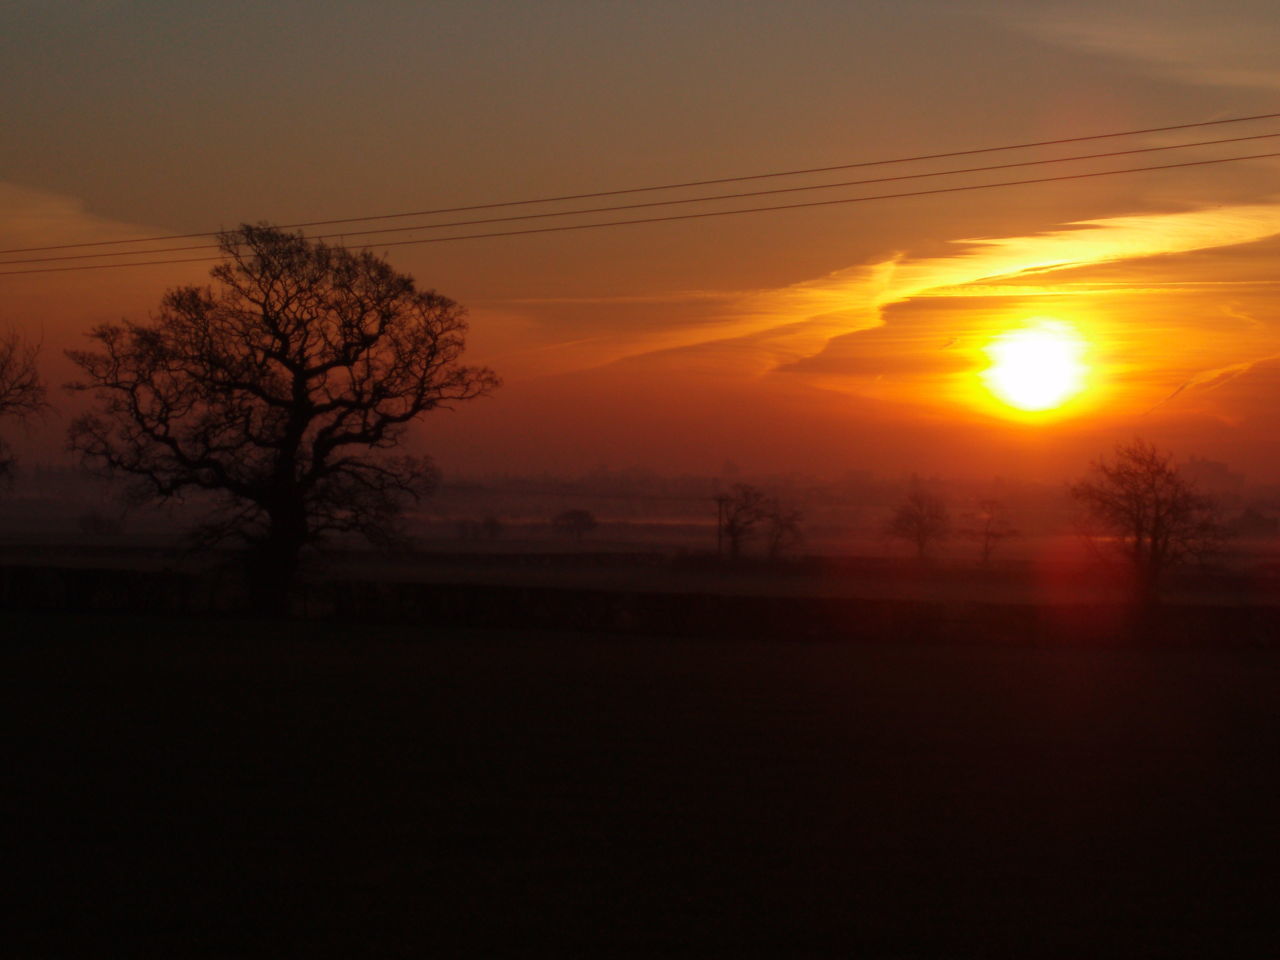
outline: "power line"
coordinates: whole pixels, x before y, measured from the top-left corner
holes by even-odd
[[[864,161],[828,166],[583,193],[356,217],[309,221],[278,225],[282,230],[473,211],[670,190],[829,172],[850,169],[924,161],[1082,142],[1280,118],[1280,112],[1257,115],[1178,124],[1073,137],[870,161]],[[194,233],[161,235],[121,240],[86,242],[18,248],[0,249],[0,255],[55,250],[165,241],[215,236],[222,231],[205,231]]]
[[[523,221],[698,203],[868,185],[1081,161],[1276,138],[1280,132],[1133,149],[1067,157],[1052,158],[831,183],[720,194],[698,197],[478,219],[312,235],[307,239],[320,240]],[[221,249],[218,244],[198,244],[133,251],[116,251],[0,261],[0,266],[131,256],[144,256],[166,253]]]
[[[400,246],[570,231],[608,227],[680,221],[744,214],[847,204],[889,199],[896,199],[1045,183],[1069,181],[1118,175],[1202,166],[1232,162],[1280,157],[1280,152],[1267,153],[1158,165],[981,184],[974,184],[888,194],[736,209],[725,211],[700,211],[695,213],[581,224],[565,224],[547,227],[396,241],[375,245],[386,248]],[[0,276],[201,262],[219,262],[220,257],[192,258],[30,269],[0,272]]]

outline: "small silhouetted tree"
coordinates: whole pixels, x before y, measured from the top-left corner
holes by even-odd
[[[887,532],[892,537],[907,541],[915,547],[918,558],[923,559],[936,544],[948,538],[951,529],[949,512],[946,503],[941,497],[915,486],[908,494],[906,498],[895,510],[888,524]]]
[[[598,524],[596,519],[592,513],[584,509],[571,509],[561,512],[552,518],[552,526],[559,534],[580,542],[584,536],[597,528]]]
[[[1180,475],[1170,456],[1140,438],[1116,446],[1112,458],[1094,461],[1089,477],[1070,485],[1070,495],[1085,511],[1088,517],[1134,566],[1142,596],[1153,600],[1163,574],[1172,567],[1188,560],[1204,560],[1220,549],[1226,535],[1213,498],[1198,491],[1192,483]]]
[[[491,370],[461,365],[466,329],[464,308],[396,271],[383,259],[264,226],[245,226],[219,236],[223,261],[211,271],[215,287],[184,286],[168,291],[150,323],[102,324],[89,333],[96,350],[68,352],[83,377],[68,387],[95,395],[96,409],[73,422],[68,440],[89,465],[132,478],[131,494],[138,500],[170,500],[200,491],[214,499],[215,509],[203,532],[206,543],[233,535],[251,547],[250,571],[259,607],[273,612],[284,608],[302,548],[330,534],[357,533],[379,546],[397,542],[403,507],[433,489],[438,474],[429,459],[397,453],[410,424],[426,412],[487,394],[500,383]]]
[[[94,537],[111,537],[120,536],[123,532],[123,524],[119,519],[107,516],[96,510],[92,510],[78,516],[76,522],[77,530],[84,535]]]
[[[982,564],[988,563],[992,555],[1002,542],[1008,539],[1019,536],[1019,531],[1012,526],[1008,519],[1006,510],[1002,501],[994,499],[979,500],[977,512],[972,516],[970,525],[960,530],[960,535],[979,544]]]
[[[467,541],[494,540],[500,539],[505,531],[505,526],[502,521],[492,515],[487,515],[482,520],[464,519],[456,522],[457,539]]]
[[[804,516],[800,510],[789,506],[777,498],[770,498],[766,503],[764,520],[768,560],[775,561],[799,547],[803,540],[801,525]]]
[[[15,332],[0,334],[0,418],[8,417],[23,420],[45,409],[45,390],[37,368],[38,346],[29,344]],[[12,477],[15,461],[6,443],[0,437],[0,481],[7,481]]]
[[[728,492],[717,497],[720,539],[728,548],[729,558],[734,559],[740,558],[746,543],[757,534],[759,525],[768,516],[770,501],[761,490],[750,484],[738,483],[732,486]]]

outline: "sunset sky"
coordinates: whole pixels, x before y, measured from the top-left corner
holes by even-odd
[[[1280,20],[1273,1],[1049,3],[891,2],[378,2],[5,2],[0,10],[0,249],[192,233],[260,221],[286,224],[753,175],[1280,113]],[[494,367],[506,383],[494,398],[424,419],[419,436],[447,472],[570,472],[602,465],[713,473],[728,459],[757,472],[853,470],[1059,478],[1135,434],[1176,452],[1220,458],[1258,481],[1280,481],[1280,160],[1274,157],[1134,174],[663,223],[417,245],[388,243],[483,230],[532,229],[557,220],[347,237],[471,309],[470,359]],[[145,318],[168,286],[203,281],[207,262],[0,276],[0,320],[42,341],[47,379],[56,386],[72,375],[61,353],[95,322]],[[577,202],[592,207],[801,186],[1280,133],[1275,119],[1015,151]],[[1280,152],[1280,136],[1189,149],[571,218],[576,223],[825,200]],[[1001,335],[1047,323],[1080,339],[1083,389],[1060,406],[1029,414],[1002,403],[981,376]],[[3,428],[31,457],[57,459],[70,400],[54,390],[58,413],[29,433]],[[0,272],[104,261],[12,262],[85,250],[0,253]],[[452,215],[454,220],[575,208],[564,205]],[[430,223],[422,218],[328,228],[333,232]]]

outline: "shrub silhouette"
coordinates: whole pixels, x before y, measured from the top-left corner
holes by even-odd
[[[597,528],[598,523],[592,512],[582,509],[571,509],[560,513],[552,518],[552,526],[560,534],[578,541],[582,540],[585,535]]]

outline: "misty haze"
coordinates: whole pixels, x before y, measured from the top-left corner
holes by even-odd
[[[985,4],[557,3],[176,5],[122,0],[81,5],[14,3],[0,18],[0,621],[11,715],[6,952],[15,956],[430,956],[1249,957],[1273,954],[1280,623],[1280,324],[1274,267],[1280,247],[1274,9],[1268,4]]]

